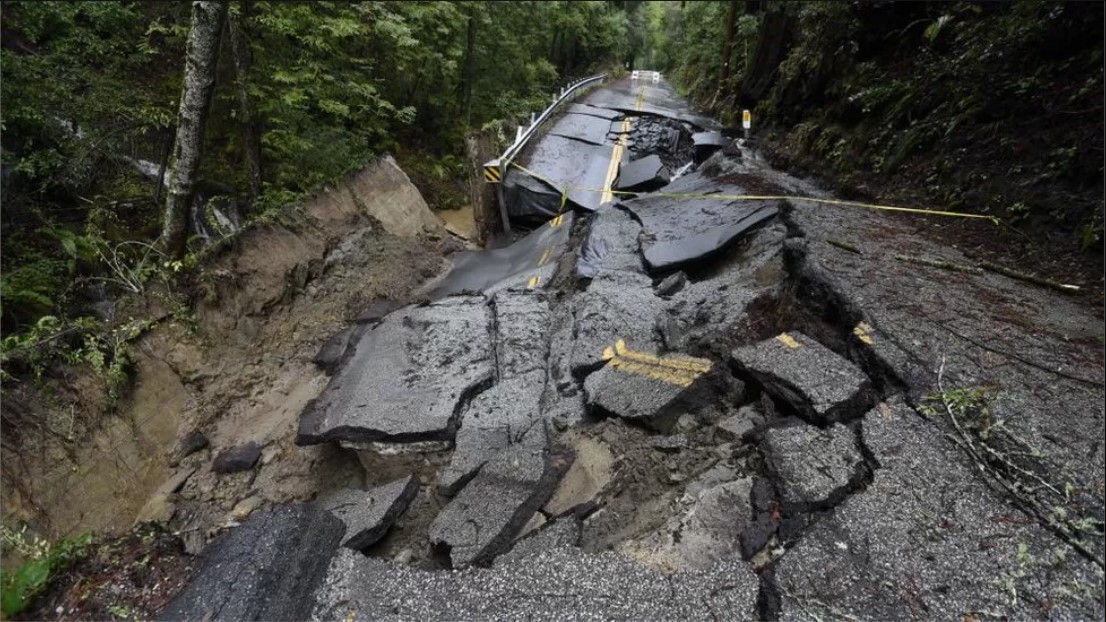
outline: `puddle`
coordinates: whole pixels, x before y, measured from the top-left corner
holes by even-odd
[[[472,204],[467,204],[459,209],[449,210],[441,210],[434,212],[445,224],[447,230],[466,239],[473,240],[476,236],[476,231]]]

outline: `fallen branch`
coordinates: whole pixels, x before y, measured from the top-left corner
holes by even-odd
[[[1081,291],[1081,287],[1076,285],[1062,283],[1049,279],[1018,271],[996,264],[989,262],[981,262],[980,267],[985,270],[997,273],[1010,278],[1027,282],[1046,287],[1065,293],[1076,293]]]
[[[1106,566],[1103,557],[1090,548],[1076,535],[1077,530],[1066,520],[1057,518],[1036,498],[1022,494],[1019,489],[1025,487],[1020,482],[1012,481],[992,466],[980,453],[980,446],[993,457],[1000,453],[981,439],[978,447],[973,441],[971,436],[961,425],[946,395],[943,380],[947,356],[942,355],[937,377],[937,384],[941,403],[958,437],[950,436],[955,442],[965,450],[984,476],[984,481],[993,480],[1014,500],[1018,502],[1044,525],[1053,529],[1064,541],[1101,568]],[[1048,489],[1064,498],[1064,494],[1059,492],[1055,487],[1045,482]],[[1006,466],[1011,466],[1010,461],[1005,459],[1000,461]],[[1043,478],[1033,474],[1037,481],[1044,482]],[[1028,471],[1018,468],[1023,474]]]
[[[913,257],[899,254],[895,256],[895,260],[937,268],[974,274],[981,274],[982,270],[978,267],[970,265],[938,260],[929,259],[921,257]]]
[[[825,241],[829,244],[833,246],[837,247],[846,251],[861,255],[863,254],[859,248],[852,244],[845,242],[833,239],[826,239]]]

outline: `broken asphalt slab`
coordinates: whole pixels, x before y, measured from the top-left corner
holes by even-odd
[[[571,461],[571,455],[548,454],[544,427],[539,425],[532,428],[519,443],[497,454],[486,463],[437,516],[430,528],[431,543],[440,550],[447,552],[453,568],[477,564],[485,564],[509,549],[516,535],[539,508],[548,500]]]
[[[832,507],[860,486],[866,474],[864,459],[857,445],[855,432],[844,425],[833,425],[823,429],[794,420],[792,425],[772,427],[764,430],[760,445],[765,458],[767,470],[780,494],[781,508],[785,515],[816,511]]]
[[[519,159],[520,168],[516,166],[510,167],[504,180],[504,189],[508,194],[508,212],[513,221],[517,218],[525,219],[543,215],[548,217],[559,212],[562,195],[567,191],[567,202],[588,211],[599,210],[606,175],[614,152],[614,146],[610,144],[595,145],[579,140],[549,134],[539,142],[531,144]],[[521,183],[520,176],[540,180],[541,186],[527,185],[529,191],[541,195],[529,198],[514,194],[514,188]]]
[[[569,111],[554,122],[547,134],[580,140],[595,145],[600,145],[607,142],[607,136],[611,129],[612,120],[588,113],[579,114]]]
[[[578,254],[577,267],[577,276],[581,278],[593,278],[603,271],[624,271],[644,274],[639,238],[642,230],[641,226],[627,211],[614,207],[596,212],[591,218],[587,234]]]
[[[502,450],[521,443],[524,437],[536,426],[542,426],[542,415],[540,401],[545,379],[543,370],[527,374],[517,375],[503,380],[475,397],[465,410],[456,434],[455,447],[449,464],[439,477],[438,488],[444,494],[453,496],[469,481],[484,464]]]
[[[418,480],[413,474],[367,491],[363,490],[347,489],[337,490],[325,495],[318,503],[324,509],[330,512],[345,524],[346,529],[343,546],[356,550],[362,550],[374,544],[384,536],[418,493]]]
[[[873,395],[870,381],[859,368],[811,338],[797,332],[782,334],[753,345],[736,348],[730,356],[737,375],[751,377],[773,397],[787,404],[802,418],[812,423],[819,424],[846,421],[862,414],[872,403]]]
[[[823,615],[864,619],[896,619],[911,615],[932,619],[959,619],[984,615],[1008,619],[1103,619],[1102,570],[1010,503],[978,477],[976,466],[933,425],[898,400],[875,408],[863,418],[863,441],[879,465],[869,486],[845,499],[831,514],[818,521],[774,566],[774,590],[780,597],[779,620],[806,619]]]
[[[649,427],[663,433],[671,432],[677,418],[701,405],[710,403],[716,395],[712,388],[712,379],[709,374],[713,364],[708,360],[675,355],[658,356],[615,344],[608,353],[610,357],[606,366],[588,376],[585,381],[585,391],[589,408]]]
[[[669,183],[671,176],[658,155],[650,155],[627,163],[621,166],[616,184],[616,189],[624,191],[637,192],[649,192],[662,187]]]
[[[326,511],[306,505],[278,505],[256,511],[241,525],[208,544],[195,563],[196,572],[193,580],[158,614],[161,620],[284,620],[307,619],[315,605],[314,592],[321,582],[343,536],[343,523]]]
[[[571,364],[572,373],[579,378],[605,364],[603,354],[606,349],[614,346],[617,340],[623,339],[634,347],[651,352],[659,351],[660,343],[655,330],[656,322],[661,315],[664,301],[653,293],[651,279],[641,274],[619,271],[601,272],[589,284],[586,290],[575,295],[571,301],[574,318]]]
[[[708,258],[724,250],[750,232],[775,217],[778,212],[776,201],[711,198],[711,195],[736,196],[743,194],[738,187],[722,185],[697,173],[682,176],[666,186],[655,196],[646,195],[621,203],[643,226],[642,251],[646,264],[651,271],[665,271]]]
[[[558,218],[552,219],[512,244],[503,248],[479,251],[468,251],[456,254],[453,258],[453,266],[446,275],[428,286],[426,295],[432,300],[463,293],[479,292],[489,296],[497,292],[513,287],[527,288],[535,278],[533,287],[543,286],[551,281],[556,269],[558,257],[567,251],[574,215],[569,212]]]
[[[491,382],[494,374],[488,308],[482,296],[458,296],[424,306],[408,307],[392,314],[358,341],[353,353],[335,374],[320,396],[306,408],[301,418],[297,442],[301,445],[338,441],[357,444],[378,441],[393,442],[452,441],[460,409],[476,394]]]

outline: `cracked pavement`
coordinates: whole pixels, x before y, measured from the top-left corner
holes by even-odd
[[[549,221],[507,249],[464,255],[445,278],[428,286],[434,300],[390,311],[378,324],[352,333],[325,392],[303,414],[298,443],[335,443],[376,460],[412,465],[429,452],[449,452],[438,468],[421,468],[411,481],[437,502],[364,512],[356,529],[387,542],[395,521],[426,525],[425,545],[386,559],[377,545],[351,551],[339,523],[298,505],[257,514],[205,550],[196,581],[161,614],[167,619],[262,619],[284,599],[299,598],[295,607],[272,617],[420,620],[457,619],[1099,619],[1103,618],[1104,399],[1101,319],[1062,295],[993,273],[970,274],[893,260],[899,253],[963,263],[962,254],[926,236],[935,219],[789,201],[684,200],[645,194],[584,211],[556,227]],[[652,114],[712,130],[666,83],[638,86],[625,79],[584,96],[537,153],[594,152],[614,139],[599,133],[605,125]],[[659,192],[751,194],[766,184],[796,196],[827,196],[807,182],[772,169],[748,145],[718,152]],[[373,488],[396,482],[393,468],[386,475],[366,471]],[[290,556],[307,560],[297,569],[275,563]],[[369,509],[381,489],[362,491]],[[247,568],[261,580],[233,579]],[[243,603],[208,610],[206,602]]]

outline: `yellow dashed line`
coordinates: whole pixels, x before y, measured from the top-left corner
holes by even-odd
[[[870,345],[874,342],[870,334],[872,327],[864,322],[860,322],[853,330],[853,334],[859,338],[864,343]]]
[[[614,147],[604,182],[600,202],[601,205],[613,201],[613,196],[612,186],[617,174],[619,165],[628,140],[628,136],[630,129],[630,120],[624,119],[621,125],[621,131],[618,142]],[[645,86],[642,85],[635,102],[635,110],[640,111],[643,105],[645,93]]]
[[[550,221],[550,226],[555,229],[561,225],[563,221],[563,215],[559,215],[555,217]]]
[[[694,359],[663,358],[642,352],[633,351],[626,347],[624,340],[618,339],[615,345],[615,351],[618,356],[645,363],[693,372],[700,374],[710,371],[711,367],[711,362],[692,360]]]
[[[539,285],[541,277],[540,275],[535,275],[530,278],[528,282],[528,289],[533,289]]]
[[[776,337],[777,340],[791,348],[796,349],[801,347],[801,344],[785,332]]]
[[[610,360],[610,365],[624,371],[676,386],[685,387],[690,386],[698,375],[692,376],[687,371],[663,368],[634,362],[616,357]]]
[[[664,359],[646,353],[633,351],[627,348],[623,339],[618,339],[614,347],[606,347],[603,352],[603,357],[614,368],[676,386],[685,387],[689,386],[700,376],[711,369],[711,363],[687,359]]]
[[[540,258],[538,262],[539,267],[545,264],[549,257],[551,253],[552,248],[546,248]]]

